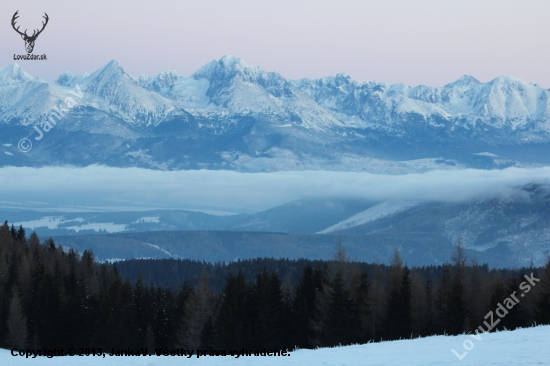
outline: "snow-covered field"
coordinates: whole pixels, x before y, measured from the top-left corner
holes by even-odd
[[[196,355],[189,359],[177,356],[169,357],[146,356],[138,357],[67,357],[26,359],[25,357],[13,357],[8,350],[0,350],[0,365],[8,366],[27,365],[53,365],[60,366],[77,364],[81,366],[94,365],[124,365],[133,366],[194,364],[214,366],[219,365],[332,365],[344,366],[355,365],[507,365],[550,365],[550,326],[538,326],[540,327],[487,334],[482,334],[480,340],[468,335],[452,336],[438,336],[418,339],[377,343],[328,349],[308,350],[299,350],[286,357],[201,357],[197,360]],[[453,354],[452,349],[462,356],[462,360]]]
[[[61,216],[46,216],[36,220],[16,222],[13,225],[17,227],[21,226],[33,229],[46,227],[49,229],[57,229],[61,228],[78,232],[82,230],[92,230],[96,231],[104,230],[110,233],[121,232],[126,229],[126,225],[111,223],[95,223],[79,224],[72,226],[59,226],[71,222],[75,222],[80,223],[86,220],[79,218],[68,220]],[[143,221],[146,222],[155,222],[153,221]],[[146,220],[151,218],[142,218]]]

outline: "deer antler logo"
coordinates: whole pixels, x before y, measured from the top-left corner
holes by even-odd
[[[39,34],[43,31],[47,24],[49,19],[48,15],[45,12],[44,20],[45,18],[45,22],[42,22],[43,25],[41,30],[35,30],[31,36],[27,35],[27,30],[24,32],[19,31],[19,25],[16,29],[16,19],[19,18],[18,11],[16,11],[12,18],[12,26],[15,31],[20,34],[22,38],[25,42],[25,46],[28,54],[32,53],[34,48],[35,42]]]

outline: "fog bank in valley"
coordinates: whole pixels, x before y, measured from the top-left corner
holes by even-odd
[[[360,197],[374,200],[459,201],[520,194],[517,187],[530,183],[548,183],[550,179],[550,167],[526,169],[520,168],[509,168],[501,170],[476,170],[472,169],[436,171],[420,174],[392,175],[379,175],[367,173],[319,171],[303,171],[264,173],[241,173],[230,171],[197,170],[191,171],[161,171],[136,168],[116,168],[100,166],[91,166],[83,168],[59,167],[31,168],[27,167],[10,167],[0,168],[0,207],[39,208],[77,206],[119,209],[138,208],[216,208],[239,212],[251,212],[265,209],[305,197]]]

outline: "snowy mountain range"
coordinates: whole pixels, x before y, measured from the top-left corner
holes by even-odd
[[[344,74],[318,79],[289,80],[275,72],[268,72],[234,57],[225,56],[203,66],[191,76],[182,76],[170,70],[155,76],[130,77],[115,60],[89,75],[61,74],[54,84],[32,77],[16,63],[0,70],[0,165],[33,166],[68,164],[79,166],[98,164],[123,167],[133,166],[167,170],[206,168],[244,171],[315,170],[363,171],[393,173],[418,172],[433,169],[455,169],[463,167],[494,168],[548,164],[550,141],[550,91],[511,77],[500,77],[484,84],[469,75],[442,87],[392,85],[376,82],[359,82]],[[20,138],[29,138],[33,149],[25,153],[17,149]],[[55,125],[50,124],[56,110],[64,111],[60,119],[56,113]],[[62,109],[68,98],[74,98],[70,108]],[[38,141],[39,129],[45,135]],[[81,99],[74,97],[81,91]]]

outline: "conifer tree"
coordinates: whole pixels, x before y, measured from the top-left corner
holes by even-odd
[[[214,304],[215,298],[210,287],[207,273],[204,272],[196,288],[189,296],[185,304],[185,313],[184,324],[182,324],[182,332],[179,333],[177,341],[178,345],[187,349],[199,349],[201,340],[201,334],[205,325],[213,315]]]
[[[400,337],[405,338],[410,337],[411,327],[411,285],[410,272],[407,266],[405,266],[402,272],[402,276],[400,288],[400,329]]]
[[[466,259],[465,249],[464,248],[460,237],[459,235],[456,245],[456,250],[452,257],[455,273],[452,283],[448,299],[447,310],[447,332],[452,335],[456,335],[464,332],[465,323],[468,316],[464,299],[464,287],[463,283],[464,279],[464,271]]]
[[[83,299],[86,295],[81,292],[82,288],[78,283],[75,266],[73,262],[69,274],[64,279],[65,296],[60,306],[60,324],[58,324],[59,330],[59,342],[62,344],[77,348],[88,342],[83,341],[84,336],[81,332],[85,330],[83,326],[76,327],[75,325],[80,323],[82,325],[89,321],[81,313],[83,303]]]
[[[494,290],[491,297],[491,310],[494,312],[497,307],[498,303],[500,303],[506,298],[508,294],[507,287],[504,281],[500,277],[496,282]],[[503,330],[504,326],[501,320],[498,325],[495,326],[494,330]]]
[[[133,309],[132,310],[135,317],[136,332],[134,340],[142,344],[146,343],[147,330],[150,325],[147,308],[148,299],[146,297],[147,292],[143,285],[142,276],[140,275],[137,281],[133,292],[131,305]],[[152,327],[151,330],[152,333]]]
[[[402,302],[402,286],[403,264],[399,251],[396,247],[390,263],[388,278],[386,285],[387,293],[385,313],[384,332],[383,332],[385,339],[391,339],[389,340],[399,339],[403,333],[403,317],[401,300]]]
[[[283,297],[280,280],[275,272],[269,274],[265,268],[256,277],[256,285],[254,289],[257,307],[257,313],[256,327],[257,325],[256,338],[257,346],[261,348],[282,349],[284,342],[283,336],[285,333],[285,322],[283,318]]]
[[[200,337],[200,348],[202,349],[206,349],[206,350],[214,348],[215,331],[212,320],[212,316],[209,316],[201,332]]]
[[[342,243],[342,239],[339,237],[335,251],[333,254],[331,263],[330,264],[330,272],[333,278],[336,272],[339,272],[343,279],[349,277],[350,265],[349,267],[350,260],[344,247]]]
[[[426,316],[422,335],[426,336],[431,335],[436,333],[435,327],[434,316],[434,306],[433,291],[433,287],[432,283],[429,278],[426,282],[425,290],[426,298],[426,310],[425,312]]]
[[[172,317],[174,305],[174,301],[169,291],[161,288],[156,288],[156,306],[153,310],[153,328],[155,332],[155,339],[159,347],[172,347],[176,341],[170,336],[176,331],[176,325],[175,321]],[[204,325],[213,308],[214,296],[210,288],[207,278],[201,278],[195,292],[199,308],[200,328]],[[197,329],[197,339],[198,341],[201,329]],[[189,309],[186,306],[186,313]]]
[[[359,323],[357,322],[358,314],[356,304],[350,296],[348,291],[345,289],[342,277],[339,271],[335,275],[330,284],[330,289],[329,302],[326,313],[321,338],[324,346],[345,345],[350,344],[358,338],[359,330]]]
[[[28,343],[28,336],[27,319],[23,312],[20,296],[15,290],[10,302],[8,318],[7,319],[7,336],[6,343],[11,348],[25,349]]]
[[[328,266],[326,265],[322,269],[318,268],[314,270],[315,301],[315,308],[313,320],[311,323],[311,335],[312,333],[311,342],[312,346],[323,346],[323,331],[325,328],[326,317],[329,309],[331,292]]]
[[[53,277],[51,273],[45,273],[38,291],[38,304],[40,304],[40,308],[37,327],[38,333],[43,347],[50,348],[54,348],[60,344],[58,330],[59,330],[61,302],[58,285]]]
[[[462,281],[458,275],[455,275],[451,288],[450,295],[448,299],[447,310],[447,334],[456,335],[463,333],[467,317],[467,313],[464,300],[464,289]]]
[[[525,312],[524,303],[520,302],[517,303],[510,309],[507,308],[508,313],[502,320],[502,325],[507,329],[512,330],[521,327],[527,326],[526,316]],[[508,298],[507,302],[503,303],[503,305],[508,305],[510,300],[514,301],[511,295],[516,291],[516,295],[521,281],[518,278],[517,273],[513,272],[510,277],[506,283],[506,298]],[[503,301],[506,299],[502,299]]]
[[[367,343],[371,338],[371,333],[369,330],[369,326],[371,314],[370,315],[369,292],[370,285],[368,282],[367,275],[366,271],[362,271],[359,280],[359,284],[356,290],[357,297],[356,300],[357,311],[358,331],[358,339],[357,337],[359,343]]]
[[[370,314],[369,324],[370,338],[374,340],[380,340],[384,332],[384,319],[386,308],[386,303],[387,299],[386,294],[386,286],[384,285],[385,273],[384,266],[377,263],[374,266],[372,278],[373,278],[369,289],[369,298],[368,302],[369,306]]]
[[[7,247],[13,242],[13,238],[10,232],[10,227],[9,229],[8,221],[5,221],[0,228],[0,243],[2,243]]]
[[[18,234],[17,230],[15,229],[13,223],[11,226],[10,232],[13,240],[18,241],[19,241]]]
[[[437,319],[436,332],[439,334],[447,334],[449,331],[449,304],[451,292],[452,281],[450,265],[446,264],[443,267],[443,269],[438,288],[436,294],[436,303]]]
[[[222,294],[219,312],[215,324],[216,342],[216,347],[220,349],[240,349],[246,347],[247,335],[247,319],[246,306],[249,287],[241,270],[236,275],[229,273],[226,279],[226,285]]]
[[[423,278],[419,271],[415,270],[410,272],[411,292],[411,322],[410,335],[419,336],[424,334],[426,319],[427,321],[427,309],[428,307],[426,299],[426,286]]]
[[[466,307],[469,312],[468,320],[470,329],[465,329],[466,331],[473,329],[476,324],[482,324],[485,313],[482,312],[487,309],[488,305],[483,302],[481,294],[483,290],[481,280],[481,266],[474,260],[469,267],[469,273],[465,281],[465,299]]]
[[[293,291],[291,283],[289,274],[287,273],[282,282],[282,293],[283,299],[282,303],[283,309],[282,307],[283,331],[282,337],[283,341],[283,348],[290,349],[294,349],[296,345],[294,341],[294,326],[292,322],[294,318],[293,309]]]
[[[315,285],[314,271],[312,266],[309,264],[304,268],[303,273],[297,286],[295,296],[293,302],[293,323],[294,345],[300,348],[309,348],[313,347],[312,340],[314,337],[312,326],[315,316],[316,284]]]
[[[400,283],[394,283],[392,287],[389,290],[387,301],[384,331],[384,338],[387,340],[395,340],[400,338],[402,334],[401,325],[402,327],[401,318],[401,294]]]
[[[19,243],[20,244],[26,247],[28,243],[27,240],[25,231],[22,225],[21,224],[17,232],[17,239]]]
[[[29,246],[31,250],[35,250],[39,247],[40,243],[40,241],[38,235],[33,231],[29,237],[28,242]]]

